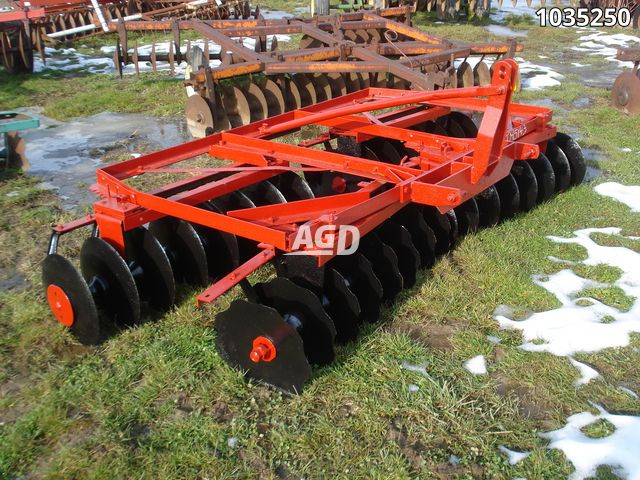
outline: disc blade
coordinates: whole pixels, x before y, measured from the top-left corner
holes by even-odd
[[[112,246],[102,239],[97,237],[89,237],[83,243],[80,253],[80,265],[82,274],[92,293],[99,314],[103,314],[115,324],[120,327],[136,325],[140,320],[140,300],[134,279],[124,260]]]
[[[564,153],[553,140],[548,140],[545,154],[553,168],[555,176],[555,192],[557,193],[562,192],[568,189],[571,183],[571,168],[568,159]]]
[[[42,279],[49,302],[50,307],[59,322],[69,326],[72,333],[82,344],[89,345],[98,344],[114,333],[116,329],[113,323],[108,321],[104,316],[100,317],[89,287],[80,274],[68,260],[58,254],[50,254],[44,260],[42,266]],[[49,291],[51,286],[60,288],[66,296],[71,308],[71,315],[65,315],[64,309],[67,305],[64,299],[52,301]]]
[[[395,215],[392,218],[406,228],[410,234],[412,242],[420,255],[420,267],[425,268],[431,268],[435,263],[436,255],[435,251],[436,239],[435,234],[423,217],[422,213],[417,205],[409,205],[401,210]]]
[[[404,155],[404,148],[400,142],[389,140],[381,137],[377,137],[366,141],[361,144],[363,148],[362,154],[366,158],[377,159],[383,162],[397,165],[400,164],[401,160]],[[367,156],[369,151],[375,152],[372,158]]]
[[[328,80],[326,76],[322,74],[317,74],[312,77],[312,84],[315,89],[317,102],[320,102],[332,99],[331,92],[331,87]]]
[[[223,88],[223,103],[227,116],[232,127],[237,127],[249,124],[251,121],[251,111],[248,99],[239,87],[233,86],[228,86]]]
[[[149,230],[159,241],[170,260],[175,279],[192,285],[205,286],[208,280],[208,268],[206,254],[200,238],[194,228],[188,222],[170,217],[166,217],[155,221],[149,225]]]
[[[124,233],[126,262],[134,278],[141,300],[147,304],[152,310],[161,311],[169,309],[175,300],[175,280],[169,259],[157,239],[147,230],[147,229],[140,227]]]
[[[221,213],[227,213],[228,211],[241,209],[254,208],[256,206],[245,194],[240,191],[236,191],[231,194],[216,198],[209,203],[213,204]],[[239,257],[240,262],[244,262],[254,256],[258,252],[257,242],[240,236],[239,235],[236,239],[238,245]]]
[[[241,300],[235,300],[227,310],[218,314],[215,319],[216,339],[216,346],[222,358],[233,367],[243,371],[247,377],[255,379],[290,393],[301,393],[304,384],[311,376],[311,368],[305,356],[302,339],[291,326],[284,321],[282,317],[275,309]],[[264,336],[274,344],[277,353],[274,359],[268,362],[253,362],[250,357],[254,339]]]
[[[330,87],[331,85],[332,98],[336,98],[347,94],[347,89],[344,77],[339,73],[331,73],[326,75],[329,81]]]
[[[213,133],[215,125],[213,112],[208,102],[198,94],[188,97],[185,112],[187,122],[187,126],[192,136],[196,138],[201,138],[212,133]]]
[[[301,105],[303,107],[314,105],[317,101],[316,93],[313,84],[310,79],[306,75],[302,74],[295,74],[292,78],[298,89],[300,93]]]
[[[361,310],[359,318],[359,322],[374,322],[378,320],[380,312],[380,308],[383,295],[383,291],[381,283],[373,271],[371,263],[363,254],[358,252],[347,256],[338,256],[331,260],[329,266],[336,269],[345,279],[349,288],[356,296],[360,305]]]
[[[611,96],[613,106],[617,109],[632,115],[640,113],[640,78],[636,72],[630,71],[626,71],[619,75],[616,79],[613,86]]]
[[[371,233],[362,238],[358,249],[370,260],[374,272],[380,281],[383,289],[383,301],[390,302],[403,290],[403,279],[398,266],[398,259],[393,249],[388,245],[381,241],[379,237],[375,233]]]
[[[446,212],[446,216],[450,223],[450,240],[451,248],[455,248],[459,241],[460,234],[458,221],[454,208]]]
[[[287,201],[295,201],[315,198],[311,188],[304,178],[293,172],[289,171],[270,179],[270,182],[280,191]]]
[[[263,120],[268,117],[268,106],[266,98],[261,89],[254,83],[251,81],[243,92],[249,104],[251,122]]]
[[[478,129],[477,127],[471,118],[461,112],[452,112],[448,115],[459,124],[463,129],[465,138],[477,138]]]
[[[535,174],[527,161],[515,161],[511,169],[511,173],[516,181],[520,198],[520,210],[525,212],[529,211],[537,205],[538,186]]]
[[[458,230],[460,237],[477,231],[479,226],[479,213],[477,204],[474,198],[470,198],[454,209],[458,225]]]
[[[560,148],[563,151],[569,162],[571,170],[571,185],[574,186],[581,184],[583,182],[586,172],[586,162],[584,155],[580,146],[574,139],[567,135],[559,132],[554,139],[555,142]]]
[[[470,64],[465,61],[457,68],[457,83],[459,87],[468,88],[474,86],[474,73],[472,68]]]
[[[259,85],[266,99],[268,115],[270,117],[282,114],[286,111],[286,105],[284,97],[281,90],[275,82],[267,78],[265,78],[263,82]]]
[[[306,356],[310,364],[323,365],[331,363],[335,357],[334,341],[336,334],[335,326],[323,308],[318,298],[309,290],[298,285],[286,278],[279,277],[264,283],[258,283],[254,287],[261,303],[277,310],[285,321],[296,330],[302,339]]]
[[[481,61],[476,64],[473,71],[474,77],[474,84],[477,86],[485,86],[491,84],[491,76],[490,71],[488,65],[483,61]]]
[[[466,136],[465,132],[461,126],[457,122],[454,118],[449,115],[441,117],[435,122],[439,125],[446,131],[447,135],[452,137],[459,138],[465,138]]]
[[[438,211],[435,207],[425,206],[422,210],[423,217],[435,235],[436,242],[434,248],[436,255],[443,255],[451,249],[451,225],[447,216],[440,213]]]
[[[501,206],[500,199],[495,187],[490,187],[474,197],[475,200],[478,207],[479,217],[479,228],[487,228],[495,225],[499,222],[501,215]]]
[[[505,220],[513,217],[518,213],[520,206],[520,196],[517,183],[513,175],[509,174],[494,185],[500,199],[501,213],[501,220]]]
[[[402,276],[404,288],[410,288],[415,285],[417,273],[420,263],[420,255],[413,243],[410,234],[405,227],[390,218],[376,230],[382,240],[392,248],[398,257],[398,266]]]
[[[241,191],[257,206],[261,206],[286,203],[286,199],[282,193],[269,181],[266,180],[245,188]]]
[[[555,175],[551,164],[544,154],[540,153],[539,157],[536,159],[528,162],[533,170],[536,177],[538,188],[537,203],[539,204],[549,200],[553,195],[555,191]]]
[[[200,239],[204,249],[207,260],[208,274],[213,280],[218,280],[232,271],[239,265],[239,249],[237,240],[235,235],[200,225],[196,224],[192,224]],[[212,202],[207,202],[198,206],[202,208],[217,213],[222,213]]]

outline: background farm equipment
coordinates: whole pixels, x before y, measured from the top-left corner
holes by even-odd
[[[336,16],[317,16],[307,20],[297,19],[233,21],[135,22],[121,26],[115,60],[118,65],[149,60],[154,67],[159,60],[169,61],[173,68],[175,62],[187,56],[189,63],[186,84],[191,95],[188,99],[186,109],[187,122],[193,135],[199,138],[209,133],[243,125],[311,105],[371,86],[423,90],[488,85],[491,79],[490,62],[503,57],[511,57],[522,48],[513,42],[465,44],[438,37],[412,27],[410,20],[410,6],[371,12],[363,11]],[[127,35],[129,30],[173,30],[175,35],[168,52],[159,54],[154,46],[149,54],[129,53]],[[205,38],[204,48],[192,46],[185,54],[180,48],[179,33],[184,30],[195,30]],[[279,50],[277,35],[302,34],[298,49]],[[253,40],[252,49],[243,43],[248,38]]]
[[[506,58],[496,63],[490,85],[424,92],[371,87],[98,170],[94,191],[102,196],[91,215],[53,229],[48,254],[43,263],[43,278],[49,305],[56,318],[86,344],[100,343],[118,330],[139,324],[147,314],[166,311],[177,300],[176,285],[182,283],[207,288],[197,298],[199,306],[210,303],[239,283],[249,299],[238,299],[215,318],[217,347],[223,359],[249,376],[289,392],[299,392],[311,374],[311,365],[325,365],[335,359],[335,345],[355,339],[364,323],[377,321],[381,306],[392,301],[402,289],[414,286],[418,269],[432,267],[437,258],[455,246],[460,237],[527,211],[583,180],[586,164],[577,143],[551,126],[551,110],[510,102],[517,77],[517,62]],[[328,254],[297,246],[300,231],[327,232],[328,241],[345,226],[355,227],[361,236],[357,252],[343,256],[330,241]],[[93,229],[80,250],[80,272],[57,249],[63,235],[84,227]],[[268,262],[276,266],[277,278],[251,285],[247,277]],[[357,240],[353,233],[343,246],[349,248]],[[472,111],[479,119],[479,127],[470,117]]]
[[[619,49],[616,56],[617,60],[633,62],[633,67],[631,71],[626,71],[620,74],[615,81],[611,95],[613,106],[619,110],[632,115],[640,113],[640,48],[627,48],[623,49]]]
[[[140,19],[150,20],[168,18],[248,18],[251,14],[249,2],[245,0],[227,0],[223,1],[205,0],[180,0],[174,1],[142,0],[33,0],[29,2],[21,0],[8,0],[8,8],[0,14],[0,58],[5,69],[11,73],[24,73],[33,71],[33,51],[37,50],[44,61],[45,57],[45,46],[52,43],[68,41],[83,37],[114,31],[118,22]]]
[[[332,9],[345,12],[376,8],[386,8],[407,5],[412,5],[417,12],[435,12],[439,20],[456,20],[463,16],[468,18],[479,17],[488,17],[492,4],[492,0],[417,0],[413,1],[399,0],[341,0],[336,4],[330,4],[329,0],[311,0],[311,11],[321,14],[328,14]],[[543,8],[548,5],[552,5],[565,7],[569,6],[593,9],[598,8],[628,8],[631,14],[633,27],[638,29],[638,20],[640,13],[638,0],[572,0],[568,2],[564,0],[511,0],[511,5],[525,4],[530,7]],[[493,5],[501,9],[505,0],[497,0]]]

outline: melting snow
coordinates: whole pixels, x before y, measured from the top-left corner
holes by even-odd
[[[623,478],[636,479],[640,478],[640,456],[637,449],[640,444],[640,417],[610,414],[598,406],[599,413],[595,416],[589,412],[578,413],[569,417],[566,426],[557,430],[540,434],[544,438],[550,440],[549,448],[562,450],[567,458],[575,467],[575,471],[570,478],[575,480],[595,476],[597,467],[601,465],[610,465],[615,474]],[[600,420],[605,420],[614,425],[616,429],[611,435],[601,438],[590,438],[580,430]]]
[[[637,399],[640,397],[635,392],[623,386],[619,386],[618,388],[622,391],[626,393],[630,396],[635,399]]]
[[[588,383],[593,379],[600,376],[596,370],[589,366],[583,363],[579,362],[573,358],[569,358],[572,365],[577,368],[582,377],[575,382],[575,386],[578,387]]]
[[[591,228],[576,231],[573,238],[549,237],[553,242],[580,245],[587,250],[588,258],[578,263],[586,265],[608,265],[619,268],[624,274],[612,285],[619,287],[628,296],[636,299],[635,304],[628,312],[623,312],[592,298],[575,298],[575,294],[587,288],[601,288],[606,286],[581,277],[570,270],[565,269],[545,279],[534,277],[536,283],[554,295],[562,305],[558,308],[544,312],[535,313],[526,320],[516,321],[501,315],[494,316],[502,328],[517,329],[522,330],[525,342],[520,348],[530,351],[545,351],[560,356],[569,356],[577,352],[592,352],[611,347],[621,347],[629,344],[629,333],[640,332],[640,253],[626,248],[600,245],[591,239],[591,235],[595,233],[616,236],[620,235],[620,228]],[[590,305],[582,306],[580,300],[588,300]],[[614,320],[605,323],[603,320],[610,317]]]
[[[419,391],[419,386],[418,386],[414,384],[410,384],[408,387],[409,392],[413,392],[412,393]]]
[[[464,367],[470,372],[477,375],[487,374],[486,361],[483,355],[479,355],[469,360],[464,363]]]
[[[420,373],[425,376],[429,376],[425,366],[422,366],[414,365],[408,362],[404,361],[401,364],[402,368],[403,368],[410,371]]]
[[[612,182],[607,182],[596,186],[594,190],[601,195],[613,198],[625,204],[635,212],[640,212],[640,186],[627,186]]]
[[[636,36],[625,34],[607,34],[603,31],[597,31],[588,35],[581,36],[578,40],[579,46],[572,47],[573,50],[581,52],[588,52],[592,55],[598,55],[606,57],[607,59],[620,65],[628,66],[628,62],[621,62],[615,58],[618,48],[623,47],[640,46],[640,38]]]
[[[502,445],[498,445],[498,449],[507,456],[510,464],[514,465],[518,463],[528,457],[532,452],[520,452],[508,449],[508,448]]]
[[[564,76],[551,68],[527,61],[519,57],[515,59],[518,63],[522,80],[522,89],[541,89],[546,87],[560,85],[560,81]],[[465,61],[473,68],[483,59],[480,57],[470,57],[466,59],[467,60],[459,59],[454,62],[454,66],[457,68]],[[490,67],[493,62],[485,58],[483,61]]]

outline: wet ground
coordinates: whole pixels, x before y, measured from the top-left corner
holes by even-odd
[[[56,191],[61,197],[64,208],[72,209],[83,203],[90,203],[96,198],[87,188],[95,182],[95,170],[104,164],[104,159],[116,154],[119,160],[139,154],[141,149],[147,152],[169,147],[192,139],[183,119],[154,118],[140,114],[112,113],[107,112],[68,122],[59,122],[44,116],[33,110],[27,110],[39,116],[41,125],[39,129],[25,131],[20,133],[26,144],[25,156],[29,164],[28,173],[42,178],[42,187]]]

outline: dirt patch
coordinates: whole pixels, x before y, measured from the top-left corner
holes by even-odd
[[[500,373],[497,372],[491,376],[496,383],[496,393],[504,397],[515,396],[518,401],[518,409],[521,415],[537,422],[544,430],[555,428],[556,426],[552,414],[552,406],[529,388],[524,386]]]
[[[479,464],[463,465],[457,465],[450,463],[438,463],[438,464],[428,466],[430,470],[437,478],[445,480],[463,477],[468,478],[469,476],[472,478],[483,478],[483,469]]]
[[[451,341],[454,335],[468,324],[458,320],[452,320],[444,324],[424,323],[426,324],[415,324],[405,320],[398,320],[393,323],[393,328],[397,331],[406,334],[417,342],[429,348],[443,351],[451,349],[452,345]]]
[[[257,478],[272,478],[272,473],[267,462],[261,458],[261,456],[254,452],[246,449],[242,449],[238,451],[238,455],[242,462],[249,466],[251,471],[255,472]]]
[[[417,473],[423,469],[425,462],[421,455],[421,453],[425,450],[425,446],[419,442],[410,441],[404,426],[398,426],[396,422],[392,422],[389,427],[387,434],[387,439],[396,443],[402,454],[410,464],[413,471]]]

